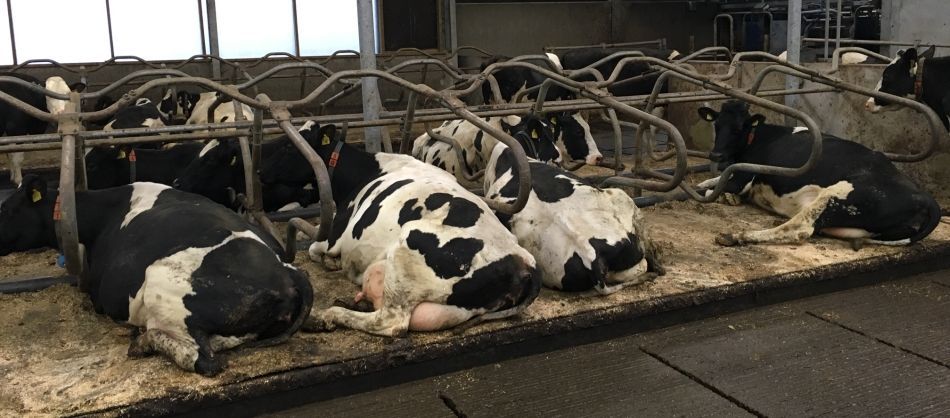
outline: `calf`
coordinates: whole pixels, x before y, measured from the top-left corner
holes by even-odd
[[[793,177],[736,172],[728,179],[715,178],[700,184],[701,187],[712,187],[720,181],[727,181],[725,191],[746,197],[760,207],[788,218],[782,225],[766,230],[721,235],[716,241],[723,245],[733,245],[750,243],[793,243],[805,240],[816,231],[826,235],[851,241],[855,248],[866,242],[889,245],[905,245],[923,239],[937,226],[942,212],[933,198],[902,173],[881,153],[870,150],[860,144],[824,134],[821,156],[812,169],[802,175]],[[805,128],[790,128],[763,123],[763,115],[749,115],[748,105],[737,100],[724,103],[720,112],[704,107],[699,109],[700,117],[715,122],[715,145],[710,157],[721,170],[734,163],[750,163],[786,167],[798,167],[806,162],[810,153],[811,136]]]
[[[12,136],[41,134],[45,132],[48,126],[47,122],[33,117],[3,100],[0,100],[0,136]],[[0,91],[13,97],[41,111],[56,115],[65,112],[66,101],[48,97],[43,94],[14,83],[0,82]],[[68,94],[72,91],[81,92],[85,87],[84,83],[76,83],[70,86],[60,76],[54,76],[46,79],[45,88],[54,92],[62,94]],[[24,156],[23,152],[10,153],[10,180],[17,185],[22,181],[22,165]],[[34,77],[27,75],[15,73],[0,73],[0,76],[14,77],[40,86],[40,81]]]
[[[411,330],[436,330],[449,328],[470,320],[477,321],[507,317],[520,312],[535,299],[540,289],[534,258],[517,244],[516,238],[502,225],[483,201],[460,186],[452,175],[404,155],[364,153],[328,135],[320,135],[314,129],[301,132],[308,142],[333,171],[331,179],[333,196],[337,209],[328,239],[314,243],[310,248],[310,257],[332,269],[341,269],[350,280],[363,286],[362,295],[372,300],[376,311],[366,313],[334,307],[313,314],[309,326],[315,329],[331,329],[343,326],[379,335],[396,336]],[[279,178],[289,171],[305,171],[309,166],[297,149],[284,148],[263,167],[262,178]]]
[[[186,143],[167,149],[161,150],[124,147],[94,147],[88,150],[85,156],[88,189],[99,189],[118,186],[138,181],[154,182],[167,185],[171,185],[197,157],[204,145],[199,143]]]
[[[274,239],[243,220],[236,214],[204,198],[152,183],[137,183],[110,189],[76,193],[76,213],[79,227],[78,238],[85,246],[88,266],[82,279],[89,283],[88,293],[97,312],[144,330],[134,332],[128,353],[131,358],[158,352],[167,356],[182,369],[210,376],[221,371],[226,364],[215,353],[247,343],[256,346],[280,343],[297,331],[309,313],[314,295],[307,276],[290,265],[282,263],[275,253],[280,247]],[[27,176],[18,190],[0,206],[0,255],[36,248],[57,246],[54,224],[58,211],[58,195],[36,176]]]
[[[176,188],[205,196],[220,204],[237,209],[238,203],[233,199],[236,192],[246,190],[245,183],[243,157],[238,140],[232,139],[220,141],[214,139],[202,148],[198,155],[181,173],[173,183]],[[314,203],[318,198],[315,190],[306,186],[313,181],[290,184],[269,183],[263,178],[262,190],[263,210],[268,211],[286,210],[298,206],[306,206]],[[261,149],[262,161],[265,161],[279,149],[286,146],[293,146],[285,136],[274,140],[263,142]],[[308,123],[301,130],[308,130],[315,125]]]
[[[456,175],[465,166],[474,173],[486,167],[487,157],[498,141],[471,123],[461,119],[442,123],[440,127],[433,129],[433,133],[444,135],[454,139],[462,149],[461,154],[464,160],[464,166],[459,164],[458,156],[451,145],[431,138],[426,133],[420,136],[413,142],[412,154],[415,158],[443,169]],[[547,122],[553,127],[560,146],[566,149],[568,155],[571,159],[582,160],[587,164],[596,165],[602,161],[603,157],[593,139],[589,126],[579,113],[556,113],[548,116]],[[494,117],[485,120],[498,129],[518,124],[521,118],[514,116]]]
[[[881,79],[878,83],[876,90],[882,92],[913,99],[924,103],[936,112],[946,129],[950,130],[950,57],[942,57],[934,58],[935,47],[932,47],[919,56],[915,48],[899,52],[897,57],[885,68]],[[891,103],[883,99],[869,98],[864,107],[872,113],[877,113],[883,110],[895,110]]]
[[[662,272],[655,249],[647,237],[638,208],[626,193],[618,189],[599,189],[567,171],[544,163],[546,148],[554,148],[551,135],[544,126],[530,121],[507,128],[534,160],[529,162],[531,174],[531,193],[523,210],[513,215],[498,215],[518,239],[519,243],[533,255],[538,263],[543,284],[552,288],[568,291],[586,291],[592,289],[601,294],[609,294],[626,286],[643,282]],[[520,183],[515,172],[514,155],[507,146],[499,142],[492,149],[484,179],[484,193],[489,199],[505,203],[513,203],[517,198]]]

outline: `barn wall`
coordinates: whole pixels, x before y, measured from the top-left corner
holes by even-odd
[[[634,1],[603,1],[599,2],[565,2],[485,3],[481,4],[457,3],[457,31],[459,45],[475,45],[498,54],[513,56],[540,52],[544,46],[560,46],[637,41],[667,38],[670,47],[685,51],[689,49],[690,35],[695,36],[697,48],[712,45],[712,19],[718,12],[718,6],[702,3],[691,8],[686,2],[674,3],[646,3]]]
[[[889,0],[882,3],[882,39],[886,39],[910,42],[918,41],[945,44],[950,44],[950,2],[943,0]],[[950,55],[950,49],[943,49],[938,51],[938,55]],[[894,47],[889,55],[894,56],[898,47]]]

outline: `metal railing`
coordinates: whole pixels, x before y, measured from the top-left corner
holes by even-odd
[[[895,161],[920,161],[931,154],[936,143],[946,135],[935,112],[920,103],[845,83],[809,68],[784,62],[769,53],[746,52],[733,55],[728,70],[722,74],[700,74],[687,61],[706,53],[722,53],[721,48],[710,48],[675,62],[620,51],[605,59],[620,59],[611,75],[599,74],[593,67],[562,73],[546,64],[539,65],[527,62],[540,56],[528,56],[491,64],[478,74],[462,74],[438,59],[427,58],[407,61],[386,70],[350,70],[333,72],[324,66],[304,60],[279,65],[236,85],[226,85],[201,77],[194,77],[174,69],[151,69],[134,72],[96,92],[59,94],[13,77],[0,76],[0,82],[17,83],[50,97],[69,101],[67,112],[54,116],[0,91],[0,99],[37,118],[59,124],[58,133],[0,138],[0,153],[44,149],[61,150],[60,187],[62,217],[56,221],[58,239],[65,255],[68,273],[82,278],[83,249],[77,238],[75,191],[82,189],[82,150],[87,146],[156,142],[177,142],[197,139],[239,137],[244,164],[246,187],[242,200],[252,217],[276,236],[276,230],[262,211],[261,184],[255,174],[260,166],[260,151],[263,135],[283,132],[306,158],[315,175],[320,196],[320,223],[316,227],[299,218],[290,219],[284,257],[291,260],[295,252],[295,232],[299,230],[316,239],[326,239],[334,210],[329,178],[325,164],[294,128],[294,124],[305,120],[349,124],[350,128],[372,126],[402,126],[402,151],[408,151],[409,125],[462,118],[508,146],[515,153],[520,188],[516,202],[508,204],[485,200],[496,211],[514,214],[526,205],[531,182],[525,152],[513,137],[488,123],[484,117],[562,110],[606,109],[611,116],[617,156],[622,153],[617,112],[635,120],[638,128],[635,162],[627,174],[618,157],[613,166],[616,175],[604,179],[603,184],[662,192],[680,189],[696,201],[711,202],[723,192],[726,182],[722,182],[710,193],[702,196],[682,179],[696,168],[687,166],[688,156],[705,156],[702,152],[687,149],[681,132],[671,124],[650,113],[657,105],[735,98],[796,118],[809,128],[812,135],[812,151],[807,161],[799,167],[782,167],[742,163],[729,166],[721,175],[728,176],[737,171],[790,176],[799,175],[810,169],[821,155],[821,129],[806,113],[765,99],[770,96],[845,91],[880,98],[912,108],[925,115],[934,133],[922,151],[911,154],[886,154]],[[135,128],[110,131],[83,131],[80,121],[103,120],[152,90],[185,85],[197,86],[216,92],[238,110],[242,104],[253,109],[253,119],[230,122],[155,128]],[[327,115],[293,119],[290,112],[321,100],[336,85],[352,85],[362,77],[376,77],[408,91],[409,105],[405,111],[383,111],[378,120],[362,120],[362,114]],[[525,68],[547,77],[535,102],[512,103],[489,106],[467,106],[459,99],[478,91],[487,81],[494,95],[501,97],[494,74],[507,68]],[[281,72],[301,69],[314,70],[326,79],[305,95],[293,100],[272,100],[265,94],[251,96],[242,92]],[[660,74],[651,94],[625,97],[612,97],[606,90],[620,81],[620,75],[625,66],[645,63]],[[447,73],[457,83],[443,91],[398,77],[395,72],[413,65],[432,65]],[[748,89],[736,89],[722,82],[735,76],[739,62],[752,57],[764,58],[774,63],[761,71]],[[760,90],[764,78],[775,71],[801,78],[829,87],[808,89]],[[82,111],[78,105],[146,77],[154,77],[123,95],[117,102],[99,111]],[[643,131],[652,125],[668,134],[675,149],[658,155],[643,143]],[[672,78],[701,87],[701,91],[661,93],[660,85]],[[543,93],[554,84],[575,93],[579,99],[545,102]],[[676,158],[673,170],[651,170],[644,165],[646,159],[660,160]],[[571,79],[581,74],[592,74],[596,81],[582,82]],[[417,109],[418,100],[437,104],[439,108]],[[477,173],[464,173],[468,179]]]

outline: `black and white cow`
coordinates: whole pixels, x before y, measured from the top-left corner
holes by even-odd
[[[545,122],[553,127],[558,145],[567,151],[567,155],[573,160],[581,160],[590,165],[598,165],[604,158],[599,151],[586,121],[579,113],[564,113],[549,114]],[[459,145],[466,165],[473,173],[485,168],[488,156],[498,141],[470,122],[461,119],[444,122],[440,127],[433,129],[433,133],[444,135],[454,139]],[[412,154],[415,158],[443,169],[457,175],[460,169],[458,157],[451,145],[435,140],[425,133],[416,138],[413,144]],[[516,116],[486,118],[486,122],[499,129],[519,124],[521,118]],[[555,160],[560,161],[560,156]]]
[[[102,129],[107,131],[119,129],[140,128],[138,127],[155,128],[166,126],[167,118],[160,110],[158,106],[152,103],[150,99],[146,98],[139,98],[134,105],[125,107],[118,110],[114,116]]]
[[[796,243],[809,238],[814,232],[851,241],[855,248],[866,242],[889,245],[906,245],[923,239],[937,226],[942,212],[931,195],[923,191],[882,154],[856,143],[825,134],[823,141],[823,151],[815,166],[805,174],[794,177],[736,172],[728,179],[715,178],[702,183],[699,187],[712,187],[720,181],[727,181],[726,192],[741,195],[764,209],[789,218],[787,222],[771,229],[722,235],[716,241],[723,245],[734,245],[752,243]],[[722,170],[733,163],[748,163],[797,168],[806,162],[810,153],[811,136],[805,128],[794,128],[765,124],[763,115],[750,115],[748,105],[738,101],[725,102],[720,113],[705,106],[699,109],[699,116],[715,123],[715,145],[710,157]]]
[[[205,196],[220,204],[234,208],[238,205],[234,200],[234,193],[246,190],[243,159],[239,143],[235,138],[225,140],[213,140],[202,148],[195,159],[183,170],[173,184],[177,189]],[[275,211],[286,210],[309,205],[318,200],[318,195],[316,190],[308,186],[313,181],[308,181],[297,184],[284,184],[269,182],[267,178],[262,178],[262,193],[263,207],[265,211]],[[265,161],[283,147],[293,146],[286,136],[262,143],[261,152],[262,157],[261,161]],[[300,130],[322,129],[311,122],[307,122]],[[322,132],[334,129],[331,125]]]
[[[365,153],[336,139],[310,130],[302,132],[308,142],[334,171],[331,179],[333,196],[337,209],[328,240],[314,243],[310,248],[310,257],[331,269],[341,269],[350,280],[364,287],[359,296],[368,298],[376,309],[372,312],[358,312],[339,307],[314,312],[310,326],[317,330],[342,326],[380,335],[400,335],[409,330],[421,331],[446,329],[470,320],[477,321],[508,317],[519,313],[536,298],[541,286],[534,258],[517,244],[517,240],[498,220],[482,200],[459,185],[451,174],[405,155]],[[290,171],[302,172],[309,166],[296,149],[286,148],[271,158],[263,169],[262,177],[280,180]]]
[[[117,188],[76,193],[79,240],[86,246],[88,267],[83,277],[90,285],[88,292],[97,312],[144,330],[133,334],[128,356],[137,357],[156,352],[164,354],[183,369],[210,376],[222,371],[226,364],[215,352],[246,344],[256,346],[280,343],[296,332],[308,316],[313,301],[313,292],[306,274],[280,261],[276,253],[280,247],[276,241],[234,213],[204,198],[152,183],[135,183]],[[0,255],[37,248],[57,246],[54,224],[54,208],[59,192],[48,189],[44,181],[35,176],[27,176],[19,189],[0,205]]]
[[[216,92],[204,92],[197,95],[186,92],[179,92],[179,105],[183,114],[187,116],[186,124],[202,124],[209,123],[208,116],[208,110],[220,94]],[[234,122],[236,118],[234,107],[229,98],[217,106],[214,111],[214,122]],[[253,110],[247,105],[239,103],[239,107],[241,107],[243,112],[244,120],[253,120]]]
[[[919,56],[915,48],[899,52],[897,57],[885,68],[881,79],[878,83],[876,90],[882,92],[913,99],[924,103],[936,112],[946,128],[950,131],[950,57],[934,57],[935,48],[931,47]],[[882,99],[869,98],[865,105],[868,111],[875,113],[885,110],[896,110],[890,103]]]
[[[87,175],[87,181],[89,189],[100,189],[118,186],[138,181],[151,182],[170,185],[183,174],[185,170],[198,156],[204,145],[200,143],[186,143],[166,149],[151,149],[124,147],[94,147],[89,149],[85,156]]]
[[[48,126],[47,122],[33,117],[10,104],[5,101],[0,101],[0,136],[12,136],[42,134],[46,131]],[[0,91],[28,104],[37,109],[55,115],[65,112],[66,101],[47,97],[43,94],[14,83],[0,82]],[[69,86],[60,76],[54,76],[47,79],[45,83],[45,88],[54,92],[62,94],[68,94],[72,91],[81,92],[85,87],[85,83],[75,83]],[[9,153],[10,165],[10,180],[18,185],[22,179],[22,167],[24,156],[22,152]],[[40,80],[29,75],[14,73],[0,73],[0,76],[14,77],[41,86]]]
[[[584,291],[593,290],[601,294],[613,293],[625,286],[640,283],[662,273],[655,248],[647,238],[641,214],[631,198],[620,189],[599,189],[567,171],[545,163],[554,149],[551,133],[541,123],[531,123],[529,117],[527,123],[505,128],[533,158],[529,163],[531,174],[531,193],[524,209],[513,215],[497,214],[518,239],[519,243],[535,257],[541,273],[542,281],[548,287],[568,291]],[[513,153],[505,144],[498,142],[491,151],[484,179],[484,193],[489,199],[505,203],[512,203],[517,199],[519,185]]]

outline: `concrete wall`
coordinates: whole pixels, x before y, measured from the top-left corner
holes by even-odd
[[[599,2],[556,2],[457,4],[458,45],[474,45],[498,54],[513,56],[540,52],[544,46],[562,46],[649,40],[667,37],[669,47],[688,51],[690,36],[695,36],[697,48],[712,45],[712,19],[718,11],[718,6],[699,3],[691,10],[687,3],[646,3],[614,0]]]
[[[950,1],[944,0],[885,0],[882,5],[882,39],[911,42],[918,41],[945,44],[950,44]],[[938,49],[938,55],[945,55],[950,54],[950,49]],[[888,55],[895,56],[898,47],[894,47]]]

